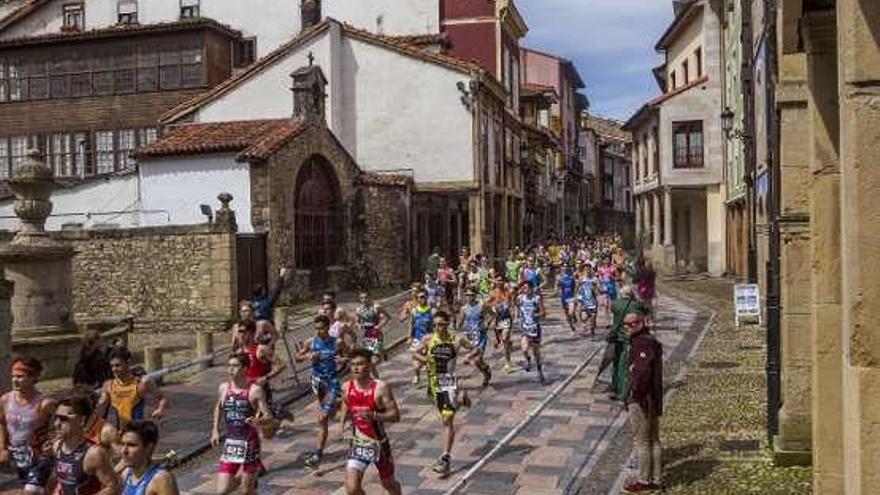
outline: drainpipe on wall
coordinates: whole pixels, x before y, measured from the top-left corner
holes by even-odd
[[[757,283],[756,212],[757,195],[756,190],[757,166],[756,161],[756,143],[758,138],[755,134],[754,62],[754,39],[752,25],[752,9],[751,0],[741,0],[741,16],[742,28],[741,32],[742,54],[742,62],[741,75],[743,98],[744,131],[747,138],[744,143],[745,158],[747,173],[746,179],[749,222],[748,249],[748,282],[752,284]]]
[[[770,232],[769,239],[767,268],[767,381],[767,433],[771,444],[779,429],[779,411],[781,404],[781,378],[780,374],[781,352],[781,241],[779,225],[781,206],[780,122],[776,102],[776,87],[778,78],[777,41],[777,0],[764,0],[765,22],[764,28],[767,42],[765,52],[767,85],[766,90],[766,118],[768,123],[767,138],[769,181],[769,202],[768,207]]]

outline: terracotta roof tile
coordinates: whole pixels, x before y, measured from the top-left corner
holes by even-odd
[[[211,153],[238,152],[237,161],[264,160],[305,129],[307,125],[288,119],[277,119],[210,123],[186,124],[169,127],[160,139],[150,145],[136,149],[135,156],[140,158],[160,157]]]
[[[594,115],[587,115],[583,117],[583,123],[586,128],[594,130],[599,136],[605,139],[611,139],[619,141],[632,141],[632,135],[623,129],[623,123],[612,119],[609,119]]]
[[[434,45],[439,45],[442,47],[447,47],[451,44],[447,33],[427,33],[429,34],[407,35],[399,35],[387,36],[396,41],[420,47]]]
[[[7,39],[0,42],[0,46],[20,46],[59,42],[66,42],[118,36],[128,36],[136,34],[145,34],[170,32],[201,27],[211,28],[233,37],[241,37],[240,32],[212,19],[202,17],[193,19],[187,19],[179,21],[141,25],[137,24],[129,25],[120,25],[104,28],[81,31],[70,31],[56,32],[33,36],[26,36]]]

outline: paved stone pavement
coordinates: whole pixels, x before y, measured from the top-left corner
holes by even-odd
[[[595,358],[546,409],[477,473],[460,493],[475,495],[506,494],[548,495],[577,492],[593,482],[591,474],[622,422],[621,408],[602,393],[590,391],[601,354],[602,340],[594,340],[583,334],[574,334],[564,325],[558,300],[550,297],[544,343],[548,383],[545,387],[538,384],[534,373],[517,372],[505,375],[499,370],[503,360],[500,352],[494,351],[490,361],[496,376],[488,388],[479,388],[479,374],[470,368],[460,367],[474,404],[470,409],[460,411],[457,417],[457,437],[452,459],[452,475],[441,480],[431,470],[431,465],[441,453],[441,425],[439,416],[422,389],[410,386],[409,356],[402,353],[380,367],[381,377],[391,383],[402,409],[402,421],[387,428],[394,454],[397,474],[406,494],[443,494],[479,459],[489,451],[592,353]],[[297,414],[294,424],[263,444],[263,458],[269,470],[260,480],[259,493],[300,495],[342,493],[346,448],[338,425],[332,425],[322,467],[314,472],[304,469],[303,460],[314,445],[316,406],[313,402]],[[668,356],[679,354],[680,344],[694,341],[686,336],[694,332],[693,322],[697,313],[680,301],[661,295],[658,304],[658,333]],[[188,494],[214,493],[215,462],[178,474],[181,489]],[[374,468],[367,471],[365,490],[367,494],[382,493]],[[603,474],[606,479],[594,481],[610,488],[620,469]],[[600,326],[608,321],[600,315]]]

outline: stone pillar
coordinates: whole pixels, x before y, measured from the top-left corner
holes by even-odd
[[[709,273],[716,276],[721,276],[725,272],[726,256],[726,244],[724,194],[723,189],[719,186],[708,186],[706,190],[706,225],[705,223],[707,249],[706,267]]]
[[[780,152],[781,188],[779,229],[781,237],[780,250],[780,294],[782,303],[780,320],[782,387],[781,392],[788,405],[779,412],[784,427],[779,428],[790,438],[794,431],[795,417],[812,424],[812,438],[817,439],[830,435],[835,438],[836,433],[819,431],[819,422],[810,422],[811,404],[817,403],[815,394],[820,390],[812,385],[812,341],[810,332],[813,307],[811,281],[810,258],[811,247],[810,220],[811,148],[804,145],[804,137],[811,134],[811,122],[806,81],[806,57],[802,54],[781,56],[780,61],[780,80],[777,89],[777,99],[780,117]],[[792,451],[782,450],[787,438],[781,437],[774,442],[775,460],[779,465],[810,462],[809,452],[805,452],[802,439],[800,450]],[[815,449],[812,453],[814,465],[818,466],[820,457],[840,456],[839,448],[836,454],[827,449]],[[801,408],[797,416],[795,406]]]
[[[875,494],[880,488],[880,281],[880,227],[877,222],[880,217],[880,169],[877,164],[880,153],[880,49],[877,44],[880,33],[880,7],[875,0],[837,0],[840,65],[840,107],[841,127],[840,160],[842,195],[842,332],[840,336],[843,342],[843,450],[846,454],[844,465],[844,492],[853,495]]]
[[[484,248],[483,230],[484,226],[484,206],[483,197],[480,192],[474,192],[469,197],[469,205],[470,243],[469,247],[471,253],[479,253],[483,252]]]
[[[642,231],[642,227],[641,196],[635,196],[635,231],[637,240],[641,235]]]
[[[810,450],[812,440],[812,419],[818,421],[816,428],[838,438],[842,437],[841,368],[840,260],[839,157],[839,128],[835,20],[833,12],[820,14],[812,13],[803,19],[802,27],[807,61],[809,119],[810,187],[811,267],[812,310],[811,341],[809,345],[796,337],[782,343],[783,364],[782,371],[783,406],[780,411],[779,436],[775,444],[778,459],[785,459],[781,454]]]
[[[664,207],[663,222],[663,244],[667,246],[673,244],[672,239],[672,195],[670,187],[664,187],[664,196],[663,203]]]
[[[661,234],[660,211],[661,207],[660,202],[660,191],[656,190],[652,195],[652,245],[657,249],[661,244]]]

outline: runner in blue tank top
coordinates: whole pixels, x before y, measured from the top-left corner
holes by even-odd
[[[315,335],[307,341],[296,357],[298,361],[310,360],[312,364],[312,389],[320,404],[318,415],[318,430],[316,446],[316,450],[308,455],[305,461],[306,466],[314,469],[318,466],[321,460],[326,443],[329,420],[335,415],[341,396],[341,388],[338,376],[338,365],[346,361],[343,357],[345,345],[343,341],[330,336],[329,331],[330,323],[327,317],[320,315],[314,318]]]
[[[411,330],[408,342],[411,353],[417,352],[423,339],[433,333],[433,320],[435,309],[428,304],[427,296],[424,292],[420,292],[417,296],[417,302],[414,308],[409,313]],[[412,385],[419,385],[420,381],[420,371],[424,364],[416,358],[411,358],[413,371],[413,375]]]
[[[562,308],[567,322],[572,332],[575,332],[575,329],[573,320],[575,292],[576,292],[576,280],[573,274],[570,266],[565,266],[562,272],[557,278],[557,286],[561,301]]]
[[[474,288],[470,287],[465,290],[466,301],[460,311],[458,322],[459,328],[463,331],[474,348],[465,358],[466,362],[475,366],[483,374],[483,387],[488,386],[492,376],[490,368],[484,361],[484,355],[488,342],[488,322],[491,318],[492,312],[490,306],[484,304],[477,299],[477,292]]]
[[[599,283],[597,278],[593,274],[593,270],[591,266],[587,265],[583,277],[580,281],[578,287],[577,305],[579,306],[582,320],[589,327],[591,335],[595,337],[596,321],[598,306],[597,296]]]
[[[122,458],[126,467],[122,474],[123,486],[122,495],[178,495],[179,493],[174,475],[151,461],[159,437],[157,425],[150,421],[136,421],[123,427],[121,438]]]
[[[531,370],[532,355],[534,355],[539,380],[543,385],[546,381],[544,376],[540,350],[541,344],[541,330],[540,319],[546,315],[542,299],[536,288],[525,282],[520,287],[520,294],[517,299],[517,316],[522,332],[521,346],[526,362],[526,372]]]

